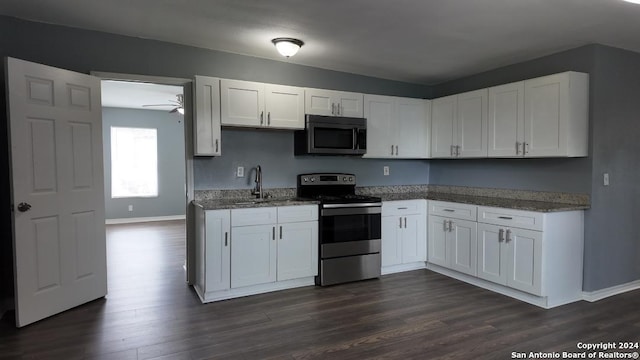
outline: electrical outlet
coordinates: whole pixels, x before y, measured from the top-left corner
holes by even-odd
[[[133,205],[128,205],[128,211],[131,212],[133,211]]]
[[[609,173],[604,173],[603,176],[603,185],[605,186],[609,186],[610,182],[609,181]]]
[[[244,177],[244,167],[242,166],[238,166],[237,168],[236,175],[239,179],[240,178]]]
[[[384,166],[383,169],[383,174],[384,176],[388,176],[390,173],[390,171],[389,166]]]

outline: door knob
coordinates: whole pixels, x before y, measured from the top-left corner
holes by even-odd
[[[22,202],[20,203],[19,203],[17,207],[18,211],[23,212],[29,211],[31,209],[31,205],[27,203]]]

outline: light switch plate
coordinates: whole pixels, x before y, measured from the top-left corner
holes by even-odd
[[[388,176],[390,173],[390,171],[389,166],[384,166],[383,169],[383,174],[384,176]]]
[[[237,167],[236,176],[240,178],[244,177],[244,168],[243,166],[239,166]]]

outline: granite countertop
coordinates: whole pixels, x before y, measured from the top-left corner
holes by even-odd
[[[319,203],[318,201],[295,198],[268,198],[264,199],[248,198],[223,198],[219,199],[205,199],[193,201],[194,205],[199,206],[206,210],[232,209],[265,207],[284,206],[314,205]]]
[[[583,210],[589,209],[591,206],[584,204],[575,204],[533,200],[506,198],[482,196],[465,195],[448,193],[428,192],[412,192],[410,193],[397,193],[379,194],[383,201],[421,199],[453,202],[483,206],[504,208],[540,212],[553,212]]]

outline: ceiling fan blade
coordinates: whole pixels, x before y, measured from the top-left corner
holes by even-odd
[[[146,104],[141,106],[146,107],[164,106],[177,106],[174,104]]]

